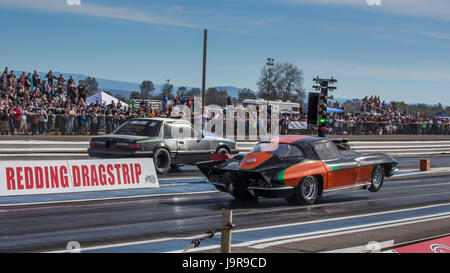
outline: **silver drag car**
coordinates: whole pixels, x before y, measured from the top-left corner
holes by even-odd
[[[131,119],[125,122],[111,134],[102,136],[92,137],[88,151],[90,157],[107,158],[152,157],[154,160],[156,171],[160,174],[165,174],[173,167],[181,165],[195,165],[197,162],[208,161],[213,153],[220,154],[238,154],[239,152],[235,141],[229,139],[221,138],[209,133],[199,130],[193,126],[186,120],[178,119],[154,118],[139,118],[135,119]]]

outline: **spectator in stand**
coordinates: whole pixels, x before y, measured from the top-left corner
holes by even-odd
[[[71,108],[71,109],[67,111],[67,116],[66,114],[67,119],[66,134],[68,135],[72,135],[72,133],[74,126],[75,115],[75,111]]]
[[[25,90],[30,91],[32,88],[32,84],[31,73],[28,73],[25,78],[25,86],[24,84]]]
[[[9,83],[8,77],[7,73],[3,72],[1,77],[0,80],[0,87],[1,91],[6,91],[8,87]]]
[[[34,89],[35,88],[39,88],[41,85],[41,80],[39,74],[38,75],[37,70],[34,70],[34,73],[32,77],[32,86],[33,84],[32,88]]]
[[[31,128],[31,124],[32,118],[33,116],[31,111],[27,111],[29,110],[24,106],[23,105],[19,130],[19,134],[24,135],[24,134],[28,135],[30,131],[28,130]]]
[[[48,74],[46,75],[47,81],[50,86],[53,86],[54,82],[54,80],[58,79],[54,76],[52,71],[50,70]]]
[[[0,119],[0,131],[1,135],[8,135],[9,127],[9,120],[10,116],[7,109],[3,109],[1,110]]]
[[[58,87],[57,92],[59,94],[63,94],[64,92],[64,87],[66,80],[61,73],[60,75],[57,79],[57,89]]]
[[[55,117],[54,113],[50,110],[48,110],[47,115],[47,121],[46,130],[47,128],[46,134],[50,134],[50,132],[54,131],[54,127]]]
[[[107,115],[105,117],[105,126],[106,134],[110,134],[112,132],[113,122],[113,117],[112,110],[108,110]]]
[[[45,127],[48,121],[48,116],[46,111],[45,111],[42,106],[39,111],[38,120],[38,133],[39,135],[43,135],[45,132]]]
[[[31,127],[28,128],[31,128],[31,133],[32,135],[39,134],[38,131],[38,126],[39,122],[40,114],[38,110],[34,110],[34,111],[30,109],[29,115],[27,116],[31,116]]]
[[[16,75],[15,77],[14,71],[11,70],[11,72],[8,77],[8,79],[9,85],[15,87],[17,80]]]
[[[98,115],[97,110],[95,110],[91,112],[90,117],[90,134],[93,135],[97,135],[98,133]]]
[[[83,81],[80,80],[79,82],[78,89],[78,93],[79,99],[82,99],[84,103],[86,100],[86,96],[87,90],[86,86],[85,86]]]

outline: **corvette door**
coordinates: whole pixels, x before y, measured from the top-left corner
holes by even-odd
[[[326,189],[335,189],[349,187],[354,186],[355,184],[358,173],[358,166],[357,162],[350,158],[343,157],[337,149],[335,144],[330,141],[326,140],[322,141],[313,143],[314,150],[325,165],[327,172],[327,178],[326,185],[324,185]]]

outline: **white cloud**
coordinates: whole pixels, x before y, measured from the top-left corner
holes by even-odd
[[[176,5],[172,7],[171,10],[178,12],[182,12],[184,10],[182,6]]]
[[[350,6],[371,9],[378,12],[382,12],[432,18],[438,20],[450,21],[450,1],[446,0],[381,0],[381,5],[368,5],[367,0],[275,0],[286,3],[303,5],[304,4],[311,4],[345,6]]]
[[[90,16],[114,19],[126,20],[154,24],[183,27],[192,28],[203,28],[200,25],[188,23],[172,17],[157,15],[145,11],[124,7],[117,7],[92,4],[83,2],[81,5],[68,5],[66,1],[62,0],[0,0],[0,6],[4,6],[18,8],[38,10],[47,12],[68,13]],[[78,0],[70,0],[71,3]]]
[[[81,4],[81,0],[66,0],[67,4],[71,6],[75,6],[73,5],[80,6]]]
[[[450,66],[440,63],[436,63],[424,61],[420,67],[389,65],[379,65],[371,64],[351,63],[346,61],[332,60],[317,60],[314,64],[304,65],[304,69],[313,72],[321,72],[325,67],[327,71],[337,71],[337,74],[367,77],[380,79],[413,81],[420,80],[425,81],[450,82]]]
[[[253,21],[252,23],[256,25],[264,25],[278,22],[282,21],[282,17],[271,17],[269,18],[265,18]]]

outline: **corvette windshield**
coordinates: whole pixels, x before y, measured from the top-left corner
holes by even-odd
[[[301,157],[305,156],[301,149],[296,146],[288,144],[280,143],[258,143],[251,152],[254,153],[261,152],[265,152],[274,154],[280,157]]]

